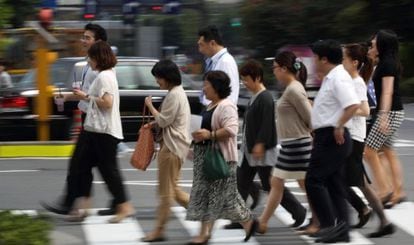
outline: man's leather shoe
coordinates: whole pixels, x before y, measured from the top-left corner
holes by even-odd
[[[346,224],[345,222],[341,222],[327,232],[325,233],[317,239],[316,238],[315,242],[329,243],[342,242],[349,242],[350,238],[349,237],[349,232],[346,226]]]
[[[42,207],[49,211],[53,213],[64,215],[70,214],[69,213],[71,209],[70,207],[64,206],[57,202],[53,203],[49,203],[41,201],[40,204]]]
[[[224,229],[243,229],[243,226],[239,223],[231,223],[226,225],[225,224]]]
[[[344,230],[346,227],[346,226],[345,222],[341,222],[334,226],[323,228],[322,228],[317,232],[313,234],[309,235],[312,237],[323,238],[328,236],[339,232],[340,231]]]
[[[320,240],[322,241],[316,241],[314,242],[329,243],[334,243],[343,242],[347,243],[350,242],[350,238],[348,232],[343,232],[345,233],[340,234],[337,236],[329,238],[323,239]]]
[[[105,216],[114,215],[116,212],[117,211],[113,208],[106,208],[108,209],[98,210],[97,214],[100,216]]]
[[[393,224],[391,223],[390,223],[382,227],[377,231],[369,234],[368,237],[371,238],[377,238],[382,237],[384,236],[393,234],[395,232],[395,228]]]

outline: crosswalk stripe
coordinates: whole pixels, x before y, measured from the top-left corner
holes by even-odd
[[[350,232],[351,243],[345,243],[348,244],[363,245],[374,244],[371,241],[366,238],[360,233],[354,230]],[[280,206],[276,209],[275,214],[275,216],[286,225],[290,225],[290,224],[294,223],[294,220],[292,219],[290,214],[281,206]],[[305,235],[301,235],[300,237],[305,241],[310,244],[313,244],[315,239]],[[342,243],[338,243],[336,244],[340,244]]]
[[[223,229],[223,226],[231,222],[227,220],[219,219],[215,223],[212,234],[212,238],[209,240],[209,244],[219,245],[236,244],[241,244],[245,234],[244,230],[237,229],[231,230],[227,230]],[[189,221],[185,220],[186,210],[182,207],[172,207],[171,210],[180,221],[185,228],[191,236],[197,236],[200,228],[200,222],[193,221]],[[257,245],[259,244],[253,236],[249,241],[242,244],[251,245]]]
[[[87,217],[82,223],[82,228],[83,228],[86,239],[88,245],[96,245],[119,244],[125,245],[148,244],[139,242],[139,237],[143,237],[144,233],[141,227],[135,218],[128,218],[124,220],[118,224],[109,224],[108,219],[114,216],[101,216],[93,215]]]
[[[385,210],[387,217],[390,221],[409,234],[413,236],[414,236],[414,213],[412,212],[414,209],[414,203],[410,202],[404,202],[400,204],[399,204],[388,210]]]

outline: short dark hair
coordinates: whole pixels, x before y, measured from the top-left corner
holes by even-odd
[[[229,77],[225,72],[221,71],[209,71],[204,75],[203,80],[207,80],[211,84],[213,88],[221,99],[223,99],[229,96],[231,92],[230,82],[230,78]]]
[[[335,40],[329,39],[325,40],[321,40],[317,41],[311,45],[311,48],[314,54],[318,55],[320,59],[324,57],[328,60],[329,63],[337,65],[342,63],[342,60],[343,56],[341,46],[339,42]]]
[[[240,69],[240,75],[243,76],[249,76],[254,80],[259,79],[262,84],[263,82],[263,68],[261,64],[261,63],[256,60],[252,59],[250,59],[245,64],[244,63]]]
[[[204,41],[208,42],[213,40],[219,45],[223,46],[223,41],[220,33],[218,29],[215,25],[210,25],[208,26],[203,28],[199,30],[198,35],[200,37],[204,37]]]
[[[88,57],[96,61],[96,68],[100,71],[106,70],[112,68],[116,65],[117,61],[117,60],[111,48],[107,42],[102,41],[98,41],[92,45],[88,50]]]
[[[85,32],[87,30],[93,32],[94,34],[95,41],[99,41],[99,40],[107,42],[107,34],[105,29],[101,26],[97,24],[88,23],[84,28]]]
[[[181,85],[181,75],[178,67],[173,61],[166,59],[162,60],[161,60],[155,64],[151,71],[152,75],[155,77],[164,79],[170,84],[174,86]]]

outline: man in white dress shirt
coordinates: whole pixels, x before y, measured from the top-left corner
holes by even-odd
[[[324,76],[321,87],[314,101],[311,117],[314,136],[313,146],[309,168],[306,175],[305,184],[308,197],[320,222],[320,226],[321,230],[315,235],[319,237],[316,242],[330,243],[339,242],[349,242],[349,233],[348,216],[345,195],[345,190],[343,178],[343,170],[346,159],[352,151],[352,141],[348,129],[350,120],[359,106],[359,101],[352,83],[352,79],[348,72],[340,65],[342,61],[342,52],[340,44],[333,40],[317,41],[311,46],[314,53],[314,60],[316,71]]]
[[[229,77],[231,81],[230,85],[231,87],[231,93],[228,98],[236,105],[238,100],[239,92],[239,74],[237,64],[234,58],[228,51],[224,46],[221,36],[216,26],[208,26],[208,27],[201,29],[198,34],[199,38],[198,42],[198,46],[199,52],[207,57],[206,62],[205,72],[215,70],[219,70],[225,72]],[[203,94],[202,103],[206,106],[211,102],[206,99]]]

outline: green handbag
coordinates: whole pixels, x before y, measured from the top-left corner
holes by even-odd
[[[203,169],[205,177],[209,180],[212,181],[229,177],[230,173],[229,167],[216,143],[216,141],[213,141],[209,143],[205,156],[203,164]]]

